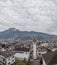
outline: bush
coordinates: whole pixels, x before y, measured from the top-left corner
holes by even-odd
[[[26,65],[26,63],[21,61],[17,61],[12,65]]]
[[[42,65],[43,63],[42,57],[40,60],[40,64]]]

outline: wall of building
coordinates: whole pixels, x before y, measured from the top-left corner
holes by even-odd
[[[43,60],[43,65],[47,65],[45,62],[44,57]]]
[[[36,43],[33,42],[33,59],[36,59],[37,57],[36,47]]]
[[[0,60],[1,62],[6,64],[7,65],[13,64],[15,61],[15,57],[11,56],[7,58],[3,57],[5,56],[0,55]]]
[[[6,61],[5,56],[4,58],[1,54],[0,56],[0,60],[2,63],[6,63]]]
[[[24,60],[24,57],[27,61],[29,59],[30,53],[31,52],[25,52],[21,53],[17,53],[15,54],[15,58],[16,58],[20,60]]]
[[[6,62],[7,61],[6,65],[10,65],[14,63],[15,61],[15,59],[14,54],[13,56],[6,58]]]
[[[47,53],[47,51],[39,51],[41,52],[37,51],[37,56],[42,56],[42,55]]]
[[[42,43],[40,46],[48,47],[50,45],[47,43]]]

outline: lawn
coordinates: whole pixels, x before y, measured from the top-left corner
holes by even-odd
[[[17,61],[12,65],[26,65],[26,62],[21,61]]]

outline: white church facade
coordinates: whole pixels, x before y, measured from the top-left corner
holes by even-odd
[[[24,60],[28,61],[29,60],[30,52],[29,48],[19,48],[21,47],[15,49],[16,52],[15,55],[14,55],[17,60]]]

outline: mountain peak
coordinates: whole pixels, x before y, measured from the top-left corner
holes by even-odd
[[[9,28],[8,31],[20,31],[18,29],[14,28]]]
[[[13,28],[10,28],[7,30],[12,30],[13,31],[17,29]]]

